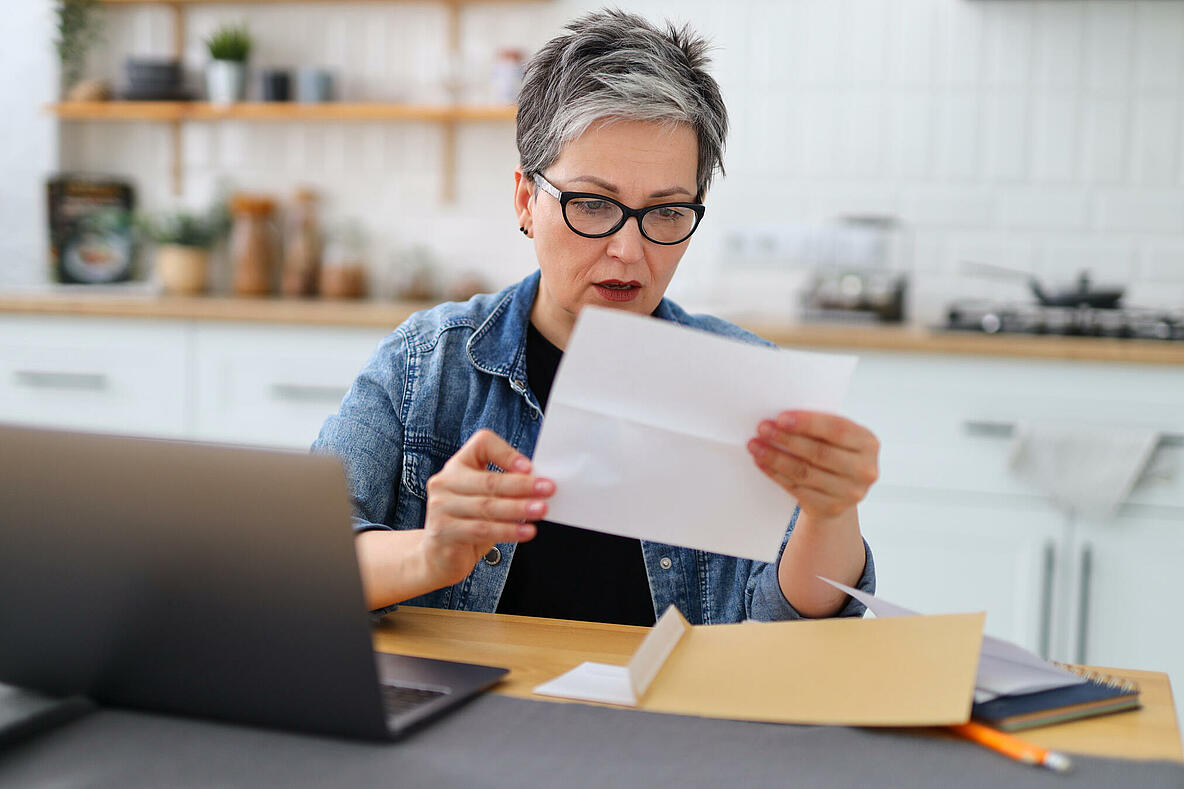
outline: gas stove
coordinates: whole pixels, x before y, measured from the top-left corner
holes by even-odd
[[[967,300],[953,303],[948,310],[945,329],[993,334],[1000,333],[1013,333],[1184,341],[1184,310],[1133,308],[1053,307],[1033,304]]]

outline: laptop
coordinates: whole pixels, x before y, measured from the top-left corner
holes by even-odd
[[[331,456],[0,425],[0,681],[54,696],[83,695],[103,704],[367,740],[391,740],[499,682],[507,669],[374,652],[353,542],[347,486],[340,461]]]

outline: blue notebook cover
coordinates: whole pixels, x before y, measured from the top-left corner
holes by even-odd
[[[1001,696],[991,700],[972,704],[972,718],[1001,730],[1013,731],[1140,707],[1138,687],[1129,681],[1086,672],[1087,682],[1074,685],[1031,693]]]

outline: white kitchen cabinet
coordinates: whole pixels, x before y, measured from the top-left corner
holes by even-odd
[[[1049,651],[1052,623],[1051,614],[1056,576],[1056,552],[1063,535],[1056,511],[1038,504],[1002,502],[983,496],[945,496],[928,491],[910,491],[887,488],[875,491],[859,509],[865,537],[872,547],[877,569],[878,596],[923,613],[987,612],[985,632],[1040,653]]]
[[[0,420],[16,423],[158,436],[179,437],[190,434],[192,398],[188,328],[184,323],[168,321],[0,315]]]
[[[292,448],[308,448],[326,417],[335,412],[347,389],[386,332],[380,329],[136,319],[0,315],[0,421],[65,428]]]
[[[1106,666],[1127,666],[1166,672],[1173,676],[1177,700],[1184,685],[1184,611],[1179,603],[1181,566],[1184,561],[1184,517],[1177,513],[1175,518],[1130,511],[1150,508],[1126,507],[1116,518],[1103,522],[1079,522],[1076,526],[1076,549],[1073,556],[1077,595],[1072,607],[1073,635],[1069,657],[1074,661]]]
[[[336,412],[349,387],[385,333],[379,330],[326,327],[280,327],[251,324],[210,324],[197,327],[194,338],[196,409],[195,435],[208,440],[308,449],[326,418]]]

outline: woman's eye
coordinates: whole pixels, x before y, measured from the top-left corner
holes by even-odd
[[[582,200],[576,202],[577,208],[583,212],[588,213],[594,213],[601,212],[607,209],[608,203],[602,200]]]
[[[663,219],[676,220],[682,218],[683,214],[680,209],[669,207],[665,207],[663,208],[657,209],[656,213]]]

